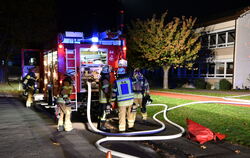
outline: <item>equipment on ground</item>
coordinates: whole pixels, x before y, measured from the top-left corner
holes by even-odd
[[[144,97],[143,95],[142,101],[142,105],[141,112],[144,113],[146,112],[146,106],[152,103],[153,101],[150,97],[150,95],[145,95]]]

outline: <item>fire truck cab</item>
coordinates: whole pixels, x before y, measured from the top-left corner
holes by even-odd
[[[48,108],[56,107],[56,98],[58,94],[59,89],[65,76],[66,75],[70,75],[73,80],[73,86],[74,84],[73,92],[70,97],[72,103],[73,111],[82,111],[86,110],[87,88],[86,81],[90,81],[92,89],[92,101],[93,105],[98,104],[98,82],[100,75],[101,70],[104,65],[108,65],[112,68],[111,77],[111,83],[115,78],[115,73],[118,67],[127,67],[126,54],[126,42],[125,38],[122,38],[120,32],[108,32],[96,33],[94,36],[85,38],[83,32],[70,32],[68,31],[63,34],[58,34],[58,45],[57,49],[51,50],[46,51],[42,53],[42,61],[41,66],[43,70],[40,77],[40,83],[43,94],[43,100],[38,99],[36,103],[43,105]]]

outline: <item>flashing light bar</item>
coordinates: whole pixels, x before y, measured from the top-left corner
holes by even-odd
[[[94,43],[97,43],[99,41],[98,37],[92,37],[91,41]]]
[[[66,37],[72,37],[79,38],[83,38],[84,36],[83,32],[76,32],[66,31],[65,34]]]

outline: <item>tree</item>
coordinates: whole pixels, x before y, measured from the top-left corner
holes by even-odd
[[[195,60],[198,56],[198,53],[201,47],[201,44],[199,40],[200,34],[195,32],[193,28],[196,20],[191,17],[187,18],[183,16],[182,18],[172,18],[174,19],[167,24],[165,19],[168,12],[162,14],[161,19],[157,19],[155,15],[150,19],[144,20],[137,19],[136,21],[132,21],[132,25],[128,29],[128,58],[138,65],[145,66],[145,64],[156,65],[163,67],[164,73],[163,88],[166,89],[168,88],[168,74],[169,70],[172,65],[179,66],[184,66],[190,68]],[[137,60],[138,62],[134,61]]]

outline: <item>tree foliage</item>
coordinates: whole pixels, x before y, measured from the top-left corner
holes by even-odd
[[[164,68],[164,73],[168,73],[170,66],[174,65],[178,66],[182,65],[186,67],[191,67],[193,63],[198,56],[198,53],[201,47],[201,43],[199,41],[200,34],[195,32],[194,31],[194,25],[196,20],[191,17],[187,18],[183,16],[184,17],[178,18],[176,17],[171,21],[167,23],[165,19],[166,19],[167,11],[158,19],[155,15],[150,19],[144,21],[139,19],[133,21],[131,26],[128,30],[128,46],[129,50],[128,54],[129,60],[133,61],[132,63],[130,62],[133,66],[145,66],[145,63],[152,65],[160,66]],[[134,62],[137,60],[139,62]]]
[[[190,67],[193,61],[197,58],[197,54],[201,47],[199,40],[200,34],[194,32],[193,28],[196,20],[191,17],[187,18],[183,17],[181,18],[175,18],[170,22],[166,24],[165,20],[167,13],[166,11],[158,20],[155,15],[152,18],[145,21],[138,19],[132,23],[132,27],[129,29],[128,33],[130,53],[140,58],[144,58],[148,60],[156,63],[160,66],[173,65],[185,65]]]

